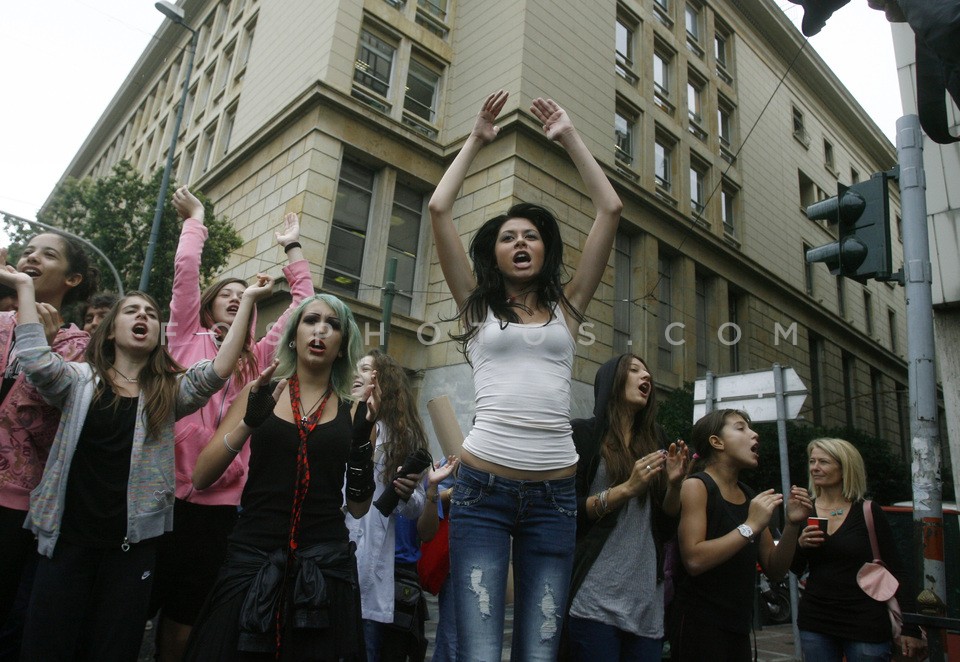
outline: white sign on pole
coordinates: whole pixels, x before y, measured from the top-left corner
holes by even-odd
[[[713,409],[737,409],[745,411],[754,422],[777,421],[776,394],[774,371],[768,370],[746,372],[713,377]],[[784,379],[784,396],[787,419],[796,419],[807,397],[807,390],[799,376],[793,368],[785,367],[783,371]],[[706,378],[696,380],[694,390],[694,422],[706,413]]]

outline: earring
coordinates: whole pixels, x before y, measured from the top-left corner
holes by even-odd
[[[292,340],[288,343],[288,347],[292,349],[294,349],[296,345],[296,341]]]

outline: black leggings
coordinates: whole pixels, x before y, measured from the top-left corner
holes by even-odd
[[[53,558],[41,557],[38,565],[24,631],[22,650],[23,659],[48,661],[87,660],[135,661],[139,654],[153,580],[156,546],[154,540],[132,545],[126,553],[119,548],[99,549],[73,545],[61,539],[57,542]]]

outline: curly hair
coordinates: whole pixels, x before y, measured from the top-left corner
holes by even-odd
[[[386,430],[386,443],[379,446],[385,454],[383,474],[381,478],[385,486],[389,486],[396,468],[402,465],[408,455],[418,449],[426,449],[428,445],[425,429],[417,408],[417,402],[404,368],[393,358],[377,349],[368,352],[367,356],[373,357],[373,366],[377,374],[377,383],[381,390],[380,407],[378,418]]]
[[[560,303],[581,323],[586,317],[568,301],[563,289],[566,282],[563,258],[563,243],[558,223],[554,215],[546,208],[532,203],[519,203],[514,205],[505,213],[488,220],[479,228],[470,243],[469,252],[477,285],[464,302],[457,314],[463,333],[450,335],[461,344],[461,352],[467,357],[467,344],[478,332],[487,315],[487,310],[491,309],[502,325],[521,322],[516,310],[523,304],[508,301],[502,275],[498,269],[495,248],[501,226],[509,219],[520,218],[529,220],[536,228],[544,244],[544,263],[536,279],[535,290],[539,302],[549,307],[552,320],[554,315],[553,304]]]

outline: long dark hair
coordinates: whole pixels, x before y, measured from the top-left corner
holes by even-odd
[[[563,291],[565,272],[563,258],[563,244],[557,220],[549,210],[542,206],[530,203],[519,203],[511,207],[508,211],[485,222],[477,231],[470,243],[469,251],[477,284],[456,314],[464,332],[450,336],[461,343],[461,350],[466,356],[466,345],[478,332],[487,315],[487,308],[491,309],[503,326],[509,323],[519,323],[520,319],[515,310],[523,304],[508,301],[502,275],[497,266],[495,248],[501,226],[509,219],[520,218],[529,220],[537,228],[544,245],[544,263],[536,279],[536,291],[538,302],[548,307],[553,318],[553,304],[560,303],[580,322],[584,321],[585,316],[569,302]]]
[[[81,275],[81,282],[73,287],[66,290],[62,298],[61,307],[65,307],[79,301],[84,301],[99,288],[100,271],[91,261],[82,243],[71,237],[54,230],[51,230],[35,234],[30,240],[31,241],[38,236],[45,234],[55,235],[62,243],[64,256],[67,263],[67,273]]]
[[[221,289],[232,283],[237,283],[246,288],[247,282],[238,278],[229,277],[218,280],[204,289],[201,294],[200,305],[200,323],[204,328],[216,330],[217,324],[213,317],[212,306]],[[238,379],[248,381],[256,377],[259,372],[258,362],[252,350],[253,338],[252,317],[251,313],[251,322],[248,326],[242,350],[234,372]],[[222,335],[218,338],[222,340]]]
[[[156,345],[151,352],[145,366],[141,369],[138,380],[141,388],[141,397],[145,398],[143,409],[147,416],[147,431],[153,438],[158,437],[163,426],[172,418],[175,407],[179,375],[185,371],[169,354],[164,344],[161,330]],[[115,322],[120,309],[131,298],[138,297],[147,301],[160,313],[158,303],[148,294],[141,291],[132,291],[116,302],[93,333],[85,351],[85,359],[99,378],[93,400],[95,404],[111,386],[108,374],[116,359],[115,342],[109,336],[114,332]]]
[[[384,462],[384,470],[381,478],[385,486],[390,486],[396,468],[402,465],[407,456],[415,450],[427,448],[427,439],[423,423],[417,409],[417,404],[408,378],[402,366],[390,356],[374,348],[366,354],[373,357],[373,366],[377,374],[377,382],[382,392],[378,419],[386,429],[389,442],[383,446],[385,455]]]
[[[637,459],[656,450],[659,446],[656,428],[657,401],[655,389],[651,388],[646,405],[634,414],[625,402],[625,388],[632,360],[637,358],[646,369],[646,364],[641,357],[631,353],[627,353],[620,356],[614,375],[612,389],[606,407],[606,427],[601,450],[611,484],[618,484],[628,480]],[[623,430],[627,427],[624,423],[629,423],[630,436],[628,440],[623,437]]]

